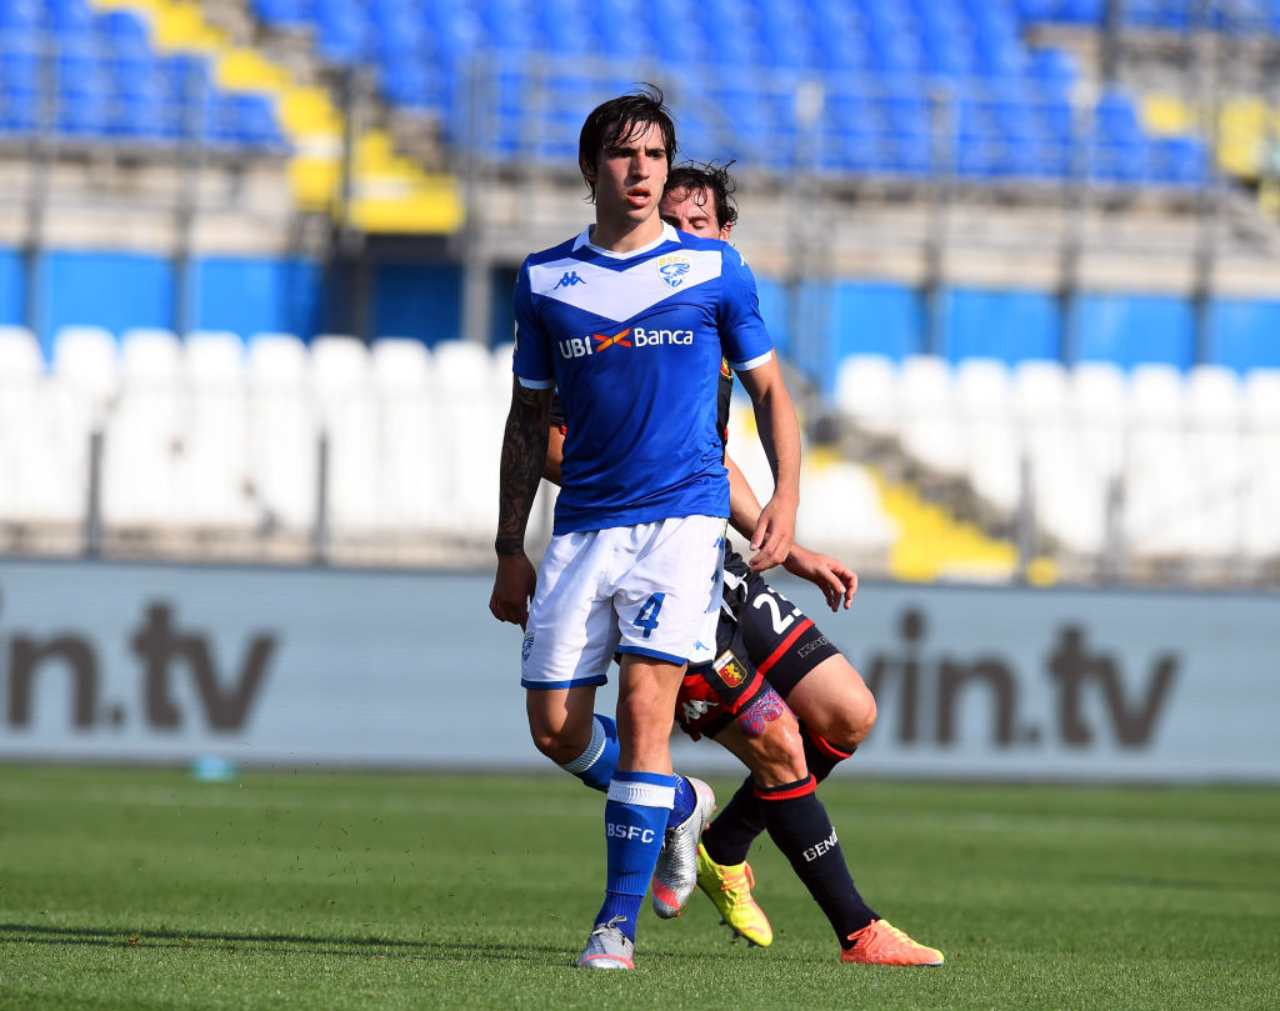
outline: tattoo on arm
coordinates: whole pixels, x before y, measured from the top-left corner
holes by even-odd
[[[499,555],[517,554],[523,551],[526,528],[533,502],[541,480],[546,458],[552,390],[533,390],[521,386],[517,380],[513,384],[513,395],[505,430],[501,459],[499,517],[495,549]]]

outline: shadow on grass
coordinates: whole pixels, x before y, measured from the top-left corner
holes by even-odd
[[[561,946],[475,942],[421,941],[358,935],[340,936],[273,933],[260,934],[198,931],[80,927],[9,923],[0,923],[0,944],[80,945],[98,947],[204,949],[242,952],[332,955],[367,958],[382,957],[433,959],[437,960],[471,956],[489,958],[545,961],[549,954],[567,954]]]
[[[175,949],[270,955],[310,955],[438,961],[462,959],[489,959],[570,965],[576,953],[562,946],[485,942],[460,942],[400,939],[358,935],[342,936],[272,933],[259,934],[158,929],[143,930],[8,923],[0,923],[0,945],[31,944],[51,946],[74,945],[100,948]],[[730,950],[690,952],[663,952],[663,958],[700,961],[737,960],[742,957],[736,944]]]

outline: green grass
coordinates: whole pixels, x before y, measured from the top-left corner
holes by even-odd
[[[779,935],[768,951],[732,944],[701,894],[681,920],[664,924],[645,912],[635,973],[584,973],[568,967],[590,925],[602,882],[601,799],[565,777],[398,776],[248,773],[232,784],[198,784],[178,772],[0,768],[0,1008],[544,1008],[942,1007],[1275,1007],[1280,998],[1280,791],[1226,788],[1162,790],[867,784],[848,773],[823,791],[860,885],[884,916],[948,954],[942,970],[871,969],[838,965],[832,933],[770,843],[762,839],[753,857],[761,899]]]

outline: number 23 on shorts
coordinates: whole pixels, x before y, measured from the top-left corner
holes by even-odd
[[[658,625],[658,616],[665,598],[665,592],[652,593],[642,606],[633,623],[635,627],[643,629],[643,637],[648,639],[653,631]]]

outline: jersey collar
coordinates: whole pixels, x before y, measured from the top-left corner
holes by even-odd
[[[626,260],[652,251],[669,242],[679,242],[678,232],[669,224],[663,221],[662,231],[659,237],[652,242],[640,248],[626,252],[617,252],[600,247],[592,243],[589,238],[591,228],[589,224],[574,240],[573,251],[577,251],[584,247],[598,255],[617,260]]]

